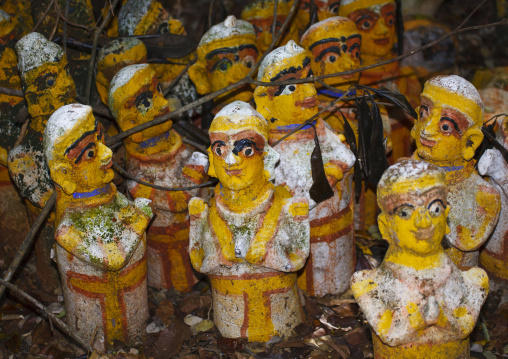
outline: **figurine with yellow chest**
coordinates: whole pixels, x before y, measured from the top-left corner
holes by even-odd
[[[175,289],[188,292],[197,281],[194,275],[187,250],[189,237],[189,218],[187,207],[190,198],[199,195],[199,189],[180,191],[163,191],[129,180],[126,185],[133,198],[148,198],[152,200],[156,217],[147,230],[148,276],[148,284],[158,289]],[[124,140],[127,152],[127,170],[136,178],[156,185],[174,188],[185,187],[201,184],[207,180],[206,172],[208,164],[206,155],[193,151],[183,143],[179,134],[172,129],[172,120],[134,134]],[[121,130],[125,131],[171,112],[175,107],[164,98],[154,70],[147,64],[139,64],[125,67],[116,74],[112,81],[109,91],[109,107]]]
[[[209,149],[210,167],[209,174],[220,179],[210,205],[200,198],[193,198],[189,204],[191,219],[190,243],[189,248],[191,260],[195,269],[210,276],[215,324],[224,338],[246,338],[250,341],[266,342],[275,336],[289,337],[296,326],[304,321],[304,317],[298,292],[296,271],[305,264],[309,251],[308,201],[304,198],[291,198],[291,194],[283,187],[275,186],[269,181],[273,174],[273,168],[278,160],[278,155],[268,144],[268,127],[265,119],[247,103],[235,101],[222,109],[213,120],[209,132],[212,145]]]
[[[418,146],[413,158],[427,161],[445,170],[449,190],[448,199],[451,209],[448,219],[450,231],[445,237],[448,247],[447,252],[457,266],[473,266],[478,264],[479,248],[489,237],[496,225],[501,207],[500,193],[491,184],[480,177],[475,169],[474,153],[484,138],[481,129],[484,117],[483,103],[477,89],[470,83],[461,77],[454,75],[450,76],[438,76],[426,82],[421,97],[421,105],[419,109],[419,117],[410,133]]]
[[[50,117],[44,135],[44,149],[57,194],[56,215],[57,229],[55,234],[56,244],[56,257],[63,285],[67,324],[81,337],[102,350],[110,348],[115,340],[131,345],[136,343],[144,333],[148,317],[146,248],[145,230],[152,216],[148,199],[138,199],[133,203],[117,191],[113,183],[112,152],[104,143],[103,128],[93,116],[91,107],[78,104],[62,106]]]
[[[329,294],[338,294],[346,291],[349,285],[349,279],[354,270],[355,258],[351,168],[355,160],[353,153],[329,127],[322,119],[318,119],[277,144],[274,148],[280,155],[280,162],[275,171],[275,184],[286,188],[295,196],[306,196],[313,210],[309,214],[311,230],[311,252],[308,262],[299,277],[299,287],[311,295],[322,296]],[[258,86],[254,93],[257,110],[268,120],[269,132],[269,143],[273,144],[318,112],[318,103],[316,89],[311,82],[277,86]],[[257,81],[272,82],[312,77],[311,62],[306,51],[291,40],[287,45],[276,49],[266,56],[259,69]],[[333,197],[317,204],[309,196],[309,192],[314,182],[311,164],[311,156],[316,147],[315,135],[319,141],[326,177],[333,191]]]
[[[351,285],[355,298],[373,331],[374,358],[422,359],[426,358],[443,359],[456,359],[469,358],[469,335],[474,328],[482,305],[486,300],[489,289],[489,280],[484,270],[475,267],[463,272],[456,267],[444,250],[441,244],[443,236],[450,231],[446,219],[451,210],[449,206],[445,173],[436,166],[426,162],[405,159],[390,167],[383,175],[378,185],[378,200],[381,211],[378,221],[381,234],[389,243],[389,248],[381,265],[376,269],[359,271],[352,276]]]

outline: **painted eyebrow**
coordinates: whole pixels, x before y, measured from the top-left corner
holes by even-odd
[[[277,80],[283,76],[287,74],[294,73],[296,73],[306,67],[310,64],[310,60],[307,56],[303,61],[302,66],[296,67],[293,66],[289,68],[283,70],[276,75],[270,79],[270,82],[273,82]]]
[[[94,129],[86,132],[81,136],[65,150],[64,155],[66,155],[73,149],[78,146],[78,145],[83,139],[92,134],[96,132],[98,127],[98,120],[95,120],[95,124]]]
[[[226,47],[213,50],[207,54],[206,54],[204,59],[209,60],[214,56],[218,54],[222,54],[233,53],[246,49],[250,49],[255,50],[258,55],[258,50],[255,45],[249,44],[244,44],[246,45],[241,45],[237,47]]]
[[[242,140],[235,141],[233,150],[232,151],[234,154],[238,156],[238,153],[244,149],[246,147],[251,146],[256,150],[260,152],[261,150],[256,146],[255,142],[249,139],[240,139]]]
[[[378,18],[380,17],[376,14],[374,13],[368,13],[370,14],[365,14],[360,16],[359,18],[355,20],[355,23],[363,20],[367,18],[375,17]]]
[[[95,147],[95,143],[93,142],[91,142],[81,150],[80,153],[74,162],[76,164],[80,161],[85,151],[89,149],[90,148]]]
[[[330,52],[332,52],[337,53],[340,57],[342,52],[340,46],[331,46],[331,47],[324,49],[315,59],[316,62],[318,62],[322,60],[323,56]]]
[[[337,38],[326,38],[328,39],[324,39],[317,41],[314,43],[309,47],[309,50],[311,50],[315,47],[324,43],[333,42],[341,42],[341,39]]]
[[[447,117],[441,117],[440,120],[440,122],[444,120],[450,121],[453,125],[455,129],[456,130],[460,133],[462,133],[462,132],[459,128],[457,123],[456,122],[456,121],[451,118]]]
[[[224,141],[218,140],[217,140],[213,142],[211,146],[212,147],[216,145],[217,144],[223,146],[225,146],[226,145]]]
[[[398,209],[405,206],[408,207],[414,208],[414,206],[410,204],[406,203],[405,203],[403,204],[402,204],[394,208],[390,213],[391,215],[395,213]]]

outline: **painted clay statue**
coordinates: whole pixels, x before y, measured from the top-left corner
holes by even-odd
[[[316,7],[316,11],[317,19],[312,19],[315,21],[322,21],[331,17],[337,16],[339,12],[340,0],[300,0],[299,7],[295,19],[300,37],[312,24],[310,24],[311,19],[310,16],[312,9],[312,3],[314,3]]]
[[[56,256],[63,286],[67,324],[82,338],[101,349],[108,348],[117,340],[128,345],[136,342],[145,332],[146,322],[149,317],[146,280],[147,272],[145,230],[152,216],[148,199],[137,199],[134,203],[118,192],[112,181],[114,174],[112,168],[112,151],[105,145],[102,127],[93,116],[91,107],[79,104],[70,104],[56,110],[48,121],[44,136],[44,150],[57,193],[56,220],[58,224],[55,236],[56,242]]]
[[[189,291],[197,281],[194,276],[188,253],[189,227],[188,203],[191,198],[199,195],[199,189],[183,191],[162,191],[129,180],[126,185],[133,198],[145,197],[152,200],[156,216],[147,231],[147,247],[149,272],[148,281],[150,286],[160,289],[174,288],[180,291]],[[156,185],[175,188],[191,186],[205,182],[208,163],[206,155],[191,150],[187,145],[183,144],[182,139],[172,128],[172,121],[168,121],[132,135],[124,140],[127,152],[127,170],[136,178]],[[161,94],[155,71],[147,64],[128,66],[119,71],[112,80],[109,93],[109,107],[123,132],[175,110]]]
[[[210,166],[209,175],[218,178],[220,182],[215,189],[211,205],[199,198],[193,198],[188,205],[191,218],[190,244],[189,249],[192,263],[195,269],[209,276],[211,283],[215,324],[224,338],[246,338],[250,341],[266,342],[275,336],[288,337],[294,328],[303,321],[304,317],[298,292],[296,271],[305,264],[309,251],[308,201],[304,198],[291,198],[291,194],[283,187],[275,186],[269,181],[278,158],[277,154],[268,144],[268,127],[265,119],[248,104],[240,101],[235,101],[222,109],[213,120],[209,132],[212,145],[209,149]]]
[[[501,210],[498,222],[495,229],[483,248],[480,253],[480,263],[482,267],[486,269],[491,279],[499,281],[508,282],[508,201],[508,196],[507,192],[508,186],[508,165],[498,149],[493,148],[485,151],[478,163],[478,169],[480,174],[484,176],[489,176],[492,180],[492,186],[498,190],[501,196]],[[506,148],[508,148],[508,116],[499,121],[499,130],[497,136],[497,140]]]
[[[266,52],[272,41],[272,33],[274,18],[274,12],[275,0],[253,0],[241,11],[241,19],[247,21],[253,25],[256,33],[258,50],[262,53]],[[280,0],[277,5],[276,32],[278,32],[289,14],[291,8],[293,4],[293,0]],[[288,27],[276,46],[280,46],[284,45],[290,40],[298,41],[298,29],[294,20]]]
[[[356,300],[373,330],[374,358],[421,359],[427,358],[442,359],[458,359],[469,358],[469,334],[473,330],[481,308],[488,294],[489,282],[485,271],[475,267],[465,271],[459,270],[446,254],[441,244],[444,234],[449,230],[446,219],[450,210],[447,199],[447,183],[444,172],[430,163],[406,159],[390,167],[383,175],[378,185],[378,200],[381,211],[378,223],[383,238],[389,242],[389,248],[381,265],[375,269],[356,272],[351,279],[351,287]]]
[[[257,61],[258,53],[257,42],[254,27],[246,21],[237,19],[233,16],[228,16],[225,21],[211,27],[202,37],[197,49],[197,61],[189,69],[189,76],[194,83],[199,94],[204,95],[221,89],[244,78]],[[247,85],[214,98],[215,107],[213,112],[217,113],[222,107],[236,100],[248,102],[252,100],[253,90],[251,86]]]
[[[438,76],[426,82],[422,93],[418,119],[411,132],[417,147],[414,158],[427,161],[440,167],[445,171],[449,190],[448,199],[451,209],[448,219],[450,231],[445,237],[447,244],[451,246],[447,251],[457,266],[473,266],[478,264],[479,247],[486,241],[496,225],[501,207],[500,194],[492,185],[481,178],[475,170],[473,157],[484,136],[481,130],[484,117],[483,103],[475,87],[466,80],[458,76]]]
[[[354,154],[341,142],[341,138],[328,127],[322,119],[318,119],[313,126],[308,125],[278,144],[273,148],[280,154],[280,164],[275,170],[275,184],[286,187],[293,196],[309,196],[309,191],[313,183],[311,164],[311,155],[315,147],[314,137],[316,133],[319,140],[326,176],[334,192],[333,197],[318,204],[309,198],[310,206],[316,206],[309,214],[311,230],[311,255],[298,281],[300,287],[311,295],[339,294],[347,290],[355,264],[352,188],[352,177],[349,171],[355,162]],[[299,84],[263,87],[258,85],[254,93],[257,110],[269,121],[269,143],[272,144],[319,111],[316,90],[312,83]],[[278,48],[266,56],[259,69],[257,81],[272,82],[312,76],[310,60],[305,50],[290,40],[287,45]]]
[[[64,105],[75,102],[76,91],[74,82],[69,72],[66,56],[58,45],[49,41],[39,33],[33,32],[18,40],[16,47],[18,58],[18,65],[30,117],[30,122],[25,134],[19,145],[11,150],[8,157],[8,166],[10,175],[19,190],[21,196],[25,198],[31,219],[33,222],[53,191],[53,183],[50,177],[43,151],[42,138],[47,121],[54,111]],[[36,242],[37,260],[37,274],[47,290],[58,287],[58,272],[51,259],[51,251],[54,241],[54,213],[48,218]]]
[[[319,22],[311,26],[303,35],[301,41],[302,45],[306,50],[311,61],[311,68],[315,76],[326,75],[351,70],[360,67],[360,56],[361,36],[354,22],[347,18],[337,16]],[[331,102],[345,94],[351,85],[359,83],[360,73],[355,74],[328,78],[321,81],[337,89],[334,91],[321,85],[317,90],[319,110],[327,108]],[[375,194],[375,188],[368,187],[363,190],[358,206],[355,206],[355,229],[367,229],[376,223],[377,212],[377,206]],[[352,101],[341,101],[335,105],[336,109],[324,112],[321,116],[337,133],[344,134],[344,125],[343,114],[357,135],[358,131],[356,109]],[[389,120],[385,109],[381,107],[384,129],[384,137],[389,138],[391,130]],[[354,91],[349,94],[354,95]]]
[[[14,146],[19,137],[23,123],[17,119],[17,115],[26,104],[23,97],[0,94],[0,232],[5,241],[5,245],[0,250],[0,256],[8,258],[7,262],[11,259],[29,230],[28,220],[25,207],[8,173],[7,160],[8,153]],[[0,87],[11,89],[21,90],[21,80],[17,71],[17,57],[13,47],[16,40],[16,21],[4,11],[0,9]]]
[[[396,2],[392,0],[342,0],[339,11],[340,16],[348,17],[355,22],[362,37],[362,66],[366,66],[395,57],[395,47],[397,42],[396,27]],[[421,91],[421,86],[412,69],[399,66],[398,61],[363,71],[360,80],[360,84],[377,88],[383,86],[391,90],[403,93],[414,108],[419,105],[419,95]],[[389,159],[393,162],[399,158],[410,156],[410,130],[412,126],[412,120],[403,112],[391,112],[390,116],[392,151]]]
[[[169,33],[179,35],[187,35],[183,25],[178,19],[175,19],[165,10],[160,2],[156,0],[128,0],[122,7],[118,16],[118,30],[121,37],[137,35],[153,35]],[[152,64],[157,74],[159,82],[164,89],[179,75],[186,66],[196,55],[191,54],[182,58],[174,59],[169,58],[171,64]],[[192,85],[187,73],[185,73],[172,89],[180,98],[184,105],[185,104],[195,101],[197,97],[196,89]]]
[[[147,51],[143,42],[135,38],[127,37],[125,38],[115,39],[100,49],[97,59],[97,71],[96,82],[97,90],[103,103],[107,106],[108,104],[108,93],[111,80],[118,71],[127,66],[135,64],[146,63],[147,57]]]

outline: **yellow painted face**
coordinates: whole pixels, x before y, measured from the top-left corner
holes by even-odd
[[[261,53],[265,53],[273,39],[272,34],[272,28],[274,20],[274,3],[270,2],[266,2],[263,7],[259,6],[242,11],[241,18],[252,24],[255,30],[257,38],[257,47]],[[275,20],[276,24],[276,32],[279,32],[288,15],[293,2],[287,3],[279,1],[277,8],[277,16]],[[290,40],[298,41],[298,35],[296,26],[290,26],[283,35],[276,46],[281,46],[285,44]]]
[[[390,54],[393,49],[396,39],[396,5],[394,1],[380,0],[359,0],[351,3],[340,8],[340,16],[348,17],[355,22],[359,32],[362,36],[362,54],[372,57],[384,57]]]
[[[244,78],[255,64],[258,57],[258,50],[256,44],[256,39],[254,35],[243,35],[239,36],[234,36],[224,39],[218,39],[205,44],[198,47],[198,61],[189,70],[189,76],[196,86],[197,92],[202,95],[217,91]],[[226,93],[215,98],[216,103],[229,103],[236,100],[248,102],[252,99],[253,86],[247,85],[238,89]]]
[[[23,74],[22,80],[25,90],[25,98],[27,102],[29,114],[33,118],[41,116],[49,116],[56,110],[62,106],[75,102],[76,94],[76,90],[74,82],[69,72],[66,56],[64,55],[59,62],[48,62]],[[35,129],[35,130],[43,132],[45,128]]]
[[[171,17],[169,13],[165,10],[160,2],[153,0],[146,14],[136,26],[134,33],[134,35],[150,35],[170,33],[183,35],[185,32],[183,25],[180,21]]]
[[[301,44],[307,51],[311,60],[311,67],[314,75],[319,76],[356,69],[360,66],[360,50],[362,38],[353,22],[349,20],[344,19],[333,21],[329,20],[318,26],[312,28],[307,31],[302,38]],[[352,85],[358,82],[361,73],[324,79],[323,82],[340,90],[345,91]]]
[[[59,181],[61,183],[73,183],[75,186],[69,186],[63,185],[63,189],[67,192],[69,188],[73,189],[68,194],[79,192],[88,192],[100,188],[109,183],[113,180],[114,174],[112,168],[112,152],[105,144],[102,126],[98,122],[91,113],[84,120],[80,121],[72,130],[65,133],[61,139],[57,139],[53,152],[53,159],[49,161],[49,166],[51,171],[57,173],[65,173],[66,178]],[[65,171],[58,170],[63,167]]]
[[[414,254],[426,255],[440,250],[442,238],[448,230],[447,221],[447,216],[450,208],[447,204],[447,189],[444,177],[440,174],[430,174],[396,183],[378,192],[379,203],[382,210],[379,220],[383,225],[384,235],[391,245],[395,245],[404,251],[408,251]]]
[[[117,89],[113,95],[113,108],[117,113],[117,121],[122,131],[125,131],[171,112],[168,101],[164,97],[156,76],[155,72],[150,66],[144,69],[137,71],[131,79],[123,86]],[[138,143],[162,134],[170,130],[172,126],[172,121],[170,120],[162,124],[154,126],[130,136],[127,141]]]
[[[123,68],[127,66],[146,62],[147,54],[146,47],[141,43],[121,52],[113,52],[103,58],[105,59],[97,63],[97,70],[96,83],[97,89],[103,103],[106,105],[108,104],[108,92],[111,81],[115,74]]]
[[[473,125],[474,121],[482,118],[482,111],[479,105],[472,100],[434,85],[427,82],[421,96],[421,105],[419,109],[419,117],[410,133],[415,140],[418,154],[421,158],[431,162],[450,162],[466,160],[470,160],[483,138],[480,128],[480,124]]]
[[[259,182],[266,183],[266,178],[264,175],[264,154],[265,138],[258,133],[252,130],[245,130],[238,132],[231,131],[215,132],[220,130],[219,128],[211,128],[214,132],[210,132],[210,140],[212,144],[209,150],[210,165],[214,167],[213,175],[218,178],[222,186],[230,190],[235,191],[243,190],[248,188]],[[252,200],[257,195],[253,192],[251,198],[245,198],[246,201]],[[222,122],[217,117],[213,122]]]
[[[340,4],[340,1],[334,0],[314,0],[317,10],[317,16],[319,21],[325,20],[325,19],[333,17],[338,16]],[[299,7],[297,12],[296,19],[299,25],[298,26],[300,30],[304,30],[309,23],[310,19],[311,7],[311,0],[300,0]]]
[[[254,98],[256,105],[256,110],[268,120],[270,130],[279,127],[300,124],[307,120],[318,112],[317,92],[313,83],[304,83],[302,84],[296,84],[276,86],[258,86],[254,93]],[[284,59],[277,63],[272,65],[273,69],[266,69],[266,74],[261,81],[266,82],[272,82],[303,78],[312,76],[311,62],[306,53],[301,53],[289,58]]]

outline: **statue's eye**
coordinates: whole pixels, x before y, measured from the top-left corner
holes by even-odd
[[[95,154],[96,153],[92,150],[91,150],[87,152],[86,157],[91,158],[93,158]]]
[[[158,34],[165,34],[169,32],[169,26],[167,22],[163,22],[165,23],[160,24],[157,31]]]
[[[403,219],[409,219],[411,216],[413,211],[413,207],[407,205],[403,205],[396,210],[395,214],[399,217]]]
[[[55,77],[51,76],[51,77],[46,78],[46,83],[47,87],[53,87],[55,83]]]
[[[160,83],[158,83],[157,86],[157,91],[162,94],[163,94],[163,90],[162,87]]]
[[[215,149],[215,153],[219,156],[223,155],[222,154],[221,148],[219,147],[218,147]]]
[[[441,120],[440,122],[440,126],[441,132],[446,133],[444,134],[449,134],[453,132],[453,124],[449,121],[445,120]]]
[[[433,217],[438,217],[444,210],[443,204],[442,204],[440,200],[435,200],[429,205],[428,209],[430,213]]]
[[[421,105],[420,107],[419,114],[420,120],[422,120],[427,116],[428,112],[428,107],[424,105]]]
[[[333,14],[334,16],[338,15],[339,9],[340,4],[335,3],[331,5],[330,4],[329,10],[328,10],[330,14]]]
[[[248,146],[248,147],[243,148],[241,152],[245,157],[249,157],[253,156],[255,152],[252,147]]]
[[[274,96],[285,95],[289,95],[293,93],[296,89],[296,86],[294,85],[281,85],[275,93]]]
[[[229,59],[225,58],[224,58],[220,60],[212,67],[212,71],[217,70],[222,71],[220,72],[225,72],[232,67],[232,63]]]
[[[247,68],[252,68],[253,64],[256,62],[254,57],[252,56],[244,56],[241,61]]]
[[[150,110],[153,104],[153,93],[150,91],[145,91],[137,96],[136,101],[135,99],[135,104],[140,113],[144,115]]]

